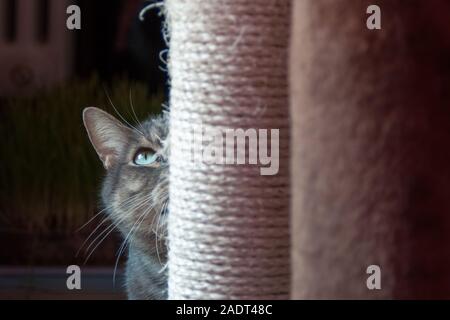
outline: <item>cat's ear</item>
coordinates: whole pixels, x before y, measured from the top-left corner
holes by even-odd
[[[110,169],[118,160],[119,155],[122,149],[126,147],[132,134],[132,130],[124,125],[111,115],[104,111],[94,107],[89,107],[83,110],[83,122],[91,142],[106,169]]]

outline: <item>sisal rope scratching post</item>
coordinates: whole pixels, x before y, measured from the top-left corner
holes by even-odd
[[[294,16],[291,53],[291,98],[292,130],[293,238],[292,250],[293,270],[292,297],[296,299],[325,298],[416,298],[448,298],[450,294],[450,147],[450,108],[449,81],[448,54],[450,50],[450,4],[446,1],[393,1],[303,0],[294,2]],[[381,7],[382,15],[382,29],[370,32],[365,26],[366,8],[374,2]],[[381,269],[381,290],[368,290],[366,268],[377,264]]]
[[[287,47],[289,35],[290,1],[244,0],[167,0],[165,4],[170,38],[169,70],[171,78],[171,134],[170,143],[171,153],[169,235],[169,299],[278,299],[289,298],[289,190],[288,153],[289,139],[287,85]],[[272,176],[262,176],[258,165],[222,165],[191,162],[190,133],[201,124],[204,129],[247,128],[280,129],[279,174]]]

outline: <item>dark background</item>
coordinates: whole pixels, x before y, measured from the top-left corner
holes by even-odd
[[[140,21],[137,16],[138,11],[151,2],[135,1],[111,0],[107,2],[101,1],[79,0],[79,4],[83,14],[83,27],[76,35],[76,51],[75,68],[77,75],[85,77],[90,75],[94,69],[104,79],[110,79],[119,74],[126,75],[135,80],[142,81],[148,84],[150,92],[155,93],[163,86],[166,73],[162,72],[163,64],[159,58],[160,52],[166,47],[162,35],[162,18],[157,10],[149,10],[144,21]]]
[[[114,114],[108,95],[121,114],[131,122],[131,98],[140,120],[160,111],[162,105],[167,99],[167,74],[160,54],[166,47],[162,32],[163,18],[158,9],[149,10],[144,21],[138,19],[139,11],[152,1],[132,0],[93,1],[89,0],[67,1],[67,5],[77,4],[81,10],[81,30],[64,29],[63,34],[72,45],[68,61],[69,72],[61,79],[49,81],[36,81],[52,74],[52,56],[41,58],[41,63],[49,63],[50,67],[40,74],[36,54],[39,49],[22,46],[11,59],[7,52],[19,42],[19,32],[27,17],[37,17],[33,32],[37,32],[40,43],[45,45],[52,31],[50,8],[53,0],[25,0],[36,3],[33,12],[20,6],[20,0],[0,0],[0,61],[0,75],[7,85],[0,84],[0,133],[2,140],[0,147],[0,298],[123,298],[123,288],[119,279],[113,287],[113,270],[121,239],[115,231],[103,239],[108,221],[102,223],[105,214],[94,215],[102,209],[98,204],[98,195],[104,170],[89,142],[81,120],[82,108],[96,106]],[[66,267],[72,264],[82,265],[85,281],[81,292],[70,292],[65,287]],[[68,16],[64,10],[57,15],[58,22],[65,23]],[[122,260],[119,260],[118,279],[121,274]],[[55,72],[59,68],[55,60]]]

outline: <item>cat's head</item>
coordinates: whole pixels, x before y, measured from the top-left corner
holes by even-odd
[[[169,149],[167,144],[168,132],[168,117],[164,115],[152,118],[133,127],[125,125],[106,112],[91,106],[83,111],[83,120],[91,142],[102,162],[107,172],[103,185],[102,194],[103,205],[113,221],[123,234],[127,241],[134,246],[149,253],[164,252],[165,245],[168,193],[168,155]]]

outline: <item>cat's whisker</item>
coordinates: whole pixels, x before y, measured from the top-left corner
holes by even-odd
[[[142,124],[139,120],[136,114],[134,107],[134,105],[132,97],[132,88],[130,87],[129,93],[129,97],[130,105],[134,119],[139,126],[143,133],[145,130]]]
[[[139,227],[142,222],[145,218],[147,214],[151,210],[145,210],[143,214],[141,214],[135,222],[130,230],[119,248],[115,264],[113,275],[113,285],[115,288],[115,283],[116,273],[119,261],[122,254],[127,245],[128,240],[134,229],[138,230]]]
[[[150,212],[154,209],[153,205],[150,205],[138,218],[125,238],[120,247],[118,252],[115,264],[113,276],[113,286],[115,286],[115,283],[116,273],[119,261],[122,254],[128,243],[130,245],[133,240],[133,229],[135,233],[140,227],[142,223]],[[152,196],[147,200],[152,200]]]
[[[149,229],[149,232],[153,232],[154,233],[155,231],[153,227],[154,227],[156,217],[157,217],[156,213],[155,215],[153,215],[152,221],[151,221]]]
[[[159,219],[157,227],[157,231],[160,231],[161,230],[160,226],[161,224],[161,220],[165,220],[166,219],[162,219],[164,213],[166,209],[168,204],[166,203],[168,202],[163,202],[163,204],[159,213]],[[163,237],[159,237],[157,238],[161,238]]]
[[[77,232],[81,231],[84,228],[89,224],[99,215],[107,210],[108,210],[114,207],[114,205],[110,205],[110,206],[104,208],[98,212],[92,217],[84,224],[79,228],[75,231]],[[140,194],[135,194],[137,195],[132,196],[127,199],[124,200],[119,206],[124,203],[132,199],[134,199],[140,196]]]
[[[78,254],[85,244],[92,236],[98,229],[103,223],[109,219],[108,215],[107,217],[104,218],[90,234],[83,243],[77,253],[78,256]],[[96,214],[86,223],[79,229],[76,231],[78,232],[83,228],[93,221],[95,217],[104,212],[114,207],[116,205],[111,205],[103,209]],[[137,194],[133,196],[126,199],[117,205],[118,208],[129,203],[131,203],[135,200],[141,195]]]
[[[168,266],[168,262],[167,262],[165,263],[164,263],[162,268],[158,271],[158,273],[162,273],[166,270]]]
[[[150,212],[154,211],[155,208],[153,204],[147,208],[146,213],[145,211],[145,216],[146,218],[149,213],[150,215]],[[151,220],[150,226],[150,230],[148,231],[152,231],[152,226],[154,225],[154,221],[156,217],[156,215],[153,215],[152,222]],[[139,230],[138,229],[142,223],[143,222],[142,220],[139,224],[137,229],[135,230]]]
[[[134,130],[138,133],[143,136],[145,136],[143,132],[142,132],[132,125],[123,117],[115,106],[105,86],[104,87],[105,93],[110,104],[113,108],[116,113],[121,119],[125,124],[127,124],[130,128]]]
[[[159,226],[162,214],[163,211],[164,213],[165,208],[167,204],[168,203],[164,203],[161,208],[161,209],[158,214],[158,220],[156,228],[155,239],[155,243],[157,256],[160,264],[162,265],[162,263],[159,251],[158,238],[158,234]]]
[[[76,232],[80,232],[83,229],[93,221],[94,221],[96,217],[97,217],[102,213],[108,209],[106,208],[105,208],[101,210],[95,214],[85,223],[80,227],[77,230],[76,228]]]
[[[83,263],[84,264],[86,264],[89,259],[95,250],[103,241],[108,235],[112,233],[113,230],[117,228],[117,226],[116,224],[112,224],[106,229],[104,230],[109,230],[105,235],[89,253],[87,257],[85,259]],[[91,244],[90,246],[94,243],[95,239]],[[86,251],[89,250],[88,248]]]
[[[108,216],[103,219],[89,235],[84,241],[78,250],[76,254],[77,258],[79,254],[83,248],[89,240],[95,233],[106,221],[110,219]],[[135,201],[140,197],[140,193],[130,197],[123,201],[117,205],[118,209],[124,205],[133,204],[133,201]],[[112,205],[105,208],[99,212],[96,216],[101,213],[114,207],[114,205]],[[87,224],[91,222],[89,220]],[[91,220],[93,219],[92,217]]]
[[[111,219],[107,216],[97,225],[93,231],[92,230],[86,239],[85,239],[77,251],[75,257],[78,257],[80,253],[89,240],[92,238],[95,233],[106,221],[110,220]]]
[[[168,104],[164,103],[162,103],[162,112],[165,114],[169,114],[170,112],[170,106]]]
[[[155,238],[155,245],[157,257],[160,264],[162,264],[159,251],[158,238],[158,229],[160,217],[160,214],[158,214],[158,218],[156,227]]]
[[[164,143],[163,142],[163,141],[160,136],[155,133],[154,134],[154,135],[160,144]]]
[[[98,247],[114,230],[119,227],[120,224],[126,220],[127,220],[127,216],[123,216],[125,217],[120,218],[115,222],[114,222],[106,229],[109,230],[105,235],[105,232],[106,230],[102,231],[102,235],[103,233],[104,235],[91,250],[86,258],[84,262],[85,265],[87,261],[88,261],[90,257],[95,251]],[[95,242],[95,240],[99,238],[99,236],[95,239],[94,239],[86,250],[87,251],[89,250],[89,246],[90,248]]]
[[[149,231],[154,233],[155,235],[155,248],[159,262],[161,263],[161,260],[159,255],[158,242],[158,231],[157,231],[159,219],[159,214],[155,214],[152,219]],[[155,223],[155,219],[158,219],[157,222],[156,228],[154,228]]]
[[[106,239],[106,237],[124,221],[128,218],[125,214],[124,216],[119,218],[118,221],[114,222],[107,228],[100,233],[91,243],[86,249],[86,251],[90,251],[88,250],[93,246],[97,239],[99,239],[104,233],[104,236],[99,240],[95,246],[90,252],[85,260],[84,264],[85,263],[87,262],[89,258],[100,244]],[[149,200],[147,199],[146,199],[142,201],[137,205],[130,209],[130,213],[131,212],[147,202]]]

